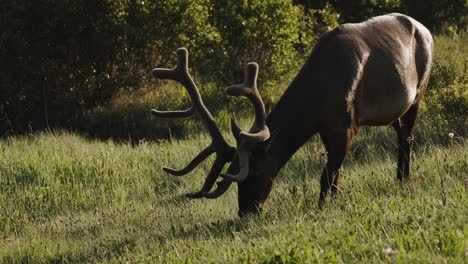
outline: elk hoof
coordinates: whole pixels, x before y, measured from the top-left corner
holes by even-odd
[[[318,207],[320,210],[324,210],[323,209],[325,203],[325,199],[324,198],[320,198],[318,202]]]

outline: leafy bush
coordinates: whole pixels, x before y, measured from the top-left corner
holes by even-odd
[[[468,24],[468,3],[464,0],[401,0],[402,9],[408,14],[412,16],[419,21],[432,30],[443,31],[451,30],[455,29],[455,31],[466,31]]]
[[[307,1],[295,0],[296,3],[304,4],[308,8],[323,8],[325,4],[313,4],[317,2],[331,4],[341,15],[341,23],[356,22],[360,22],[374,16],[395,12],[403,13],[411,16],[433,31],[441,32],[452,31],[461,32],[466,31],[468,24],[468,3],[464,0],[373,0],[351,1],[336,0],[324,1]]]
[[[83,118],[89,109],[107,103],[120,88],[139,87],[149,74],[150,69],[156,65],[173,63],[174,59],[173,53],[177,47],[186,46],[194,51],[191,56],[201,62],[194,66],[200,72],[210,72],[214,67],[212,52],[218,47],[219,35],[207,20],[211,6],[209,0],[189,0],[183,1],[167,0],[154,2],[134,1],[106,1],[46,0],[30,1],[19,3],[13,0],[7,0],[0,12],[2,23],[0,42],[0,95],[0,134],[10,131],[24,131],[30,128],[41,128],[58,126],[69,127],[84,122]]]
[[[432,128],[440,135],[446,135],[450,133],[455,133],[455,135],[465,137],[468,135],[468,120],[467,116],[468,110],[468,82],[463,82],[461,83],[455,83],[445,87],[442,87],[434,91],[432,91],[428,97],[428,111],[431,117],[431,121],[434,125]]]
[[[173,65],[175,61],[175,50],[182,46],[189,48],[191,60],[196,60],[197,64],[190,64],[197,72],[209,72],[216,68],[214,65],[216,54],[220,52],[220,35],[208,20],[212,9],[212,5],[209,0],[163,0],[159,1],[131,1],[122,3],[114,1],[117,5],[117,11],[124,27],[126,40],[126,49],[121,52],[128,71],[132,71],[137,80],[144,80],[148,75],[149,70],[155,66],[162,66]]]
[[[119,74],[115,64],[116,55],[122,47],[122,36],[111,7],[106,1],[41,0],[21,2],[11,0],[3,2],[1,11],[0,62],[1,95],[0,102],[0,131],[11,129],[20,130],[25,128],[30,120],[31,127],[44,127],[53,123],[69,124],[69,120],[79,118],[84,108],[101,104],[111,97],[115,86],[114,77]]]
[[[381,15],[394,12],[405,12],[402,9],[400,0],[378,0],[356,1],[341,1],[335,0],[330,2],[335,6],[338,11],[341,15],[341,22],[350,22],[354,23],[361,22],[369,18],[374,16]]]
[[[299,38],[300,30],[300,20],[302,13],[301,9],[292,5],[289,1],[279,0],[241,1],[224,0],[222,1],[214,1],[214,11],[213,9],[214,24],[219,30],[223,40],[222,42],[224,53],[222,60],[222,64],[219,70],[219,74],[230,83],[236,82],[243,77],[243,70],[248,62],[253,61],[258,62],[261,67],[261,78],[265,80],[288,72],[294,64],[294,59],[297,55],[294,45],[300,42]]]
[[[428,88],[425,97],[425,106],[423,115],[427,123],[430,123],[430,129],[437,135],[446,137],[448,133],[454,133],[459,136],[466,137],[468,133],[468,77],[465,46],[468,40],[468,36],[464,35],[458,40],[454,40],[447,37],[441,36],[435,38],[436,47],[435,56]]]

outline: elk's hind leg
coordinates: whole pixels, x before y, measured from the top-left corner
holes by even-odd
[[[351,144],[352,139],[355,133],[350,129],[344,129],[340,131],[332,133],[320,132],[320,135],[327,151],[327,162],[321,177],[320,183],[321,187],[319,198],[319,207],[321,208],[330,189],[332,189],[332,193],[335,194],[338,189],[337,187],[339,174],[339,170],[345,158]]]
[[[395,129],[397,133],[398,139],[398,160],[397,179],[402,180],[409,177],[409,170],[411,155],[413,139],[413,130],[417,115],[419,106],[419,103],[417,103],[409,108],[409,109],[404,115],[391,124]]]

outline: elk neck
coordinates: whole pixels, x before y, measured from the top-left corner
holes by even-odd
[[[266,150],[266,155],[269,164],[272,164],[270,174],[273,179],[279,171],[289,160],[300,147],[313,135],[317,132],[319,123],[320,111],[320,70],[316,59],[315,61],[313,52],[301,70],[291,83],[281,98],[267,117],[267,125],[272,133],[272,138]]]

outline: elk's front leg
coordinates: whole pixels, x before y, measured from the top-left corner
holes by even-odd
[[[338,180],[339,174],[339,170],[349,149],[354,134],[351,129],[344,129],[337,133],[329,133],[321,132],[320,135],[327,151],[327,162],[323,172],[321,176],[320,182],[321,188],[319,196],[319,207],[322,208],[326,197],[331,187],[332,192],[336,193],[337,189]]]

